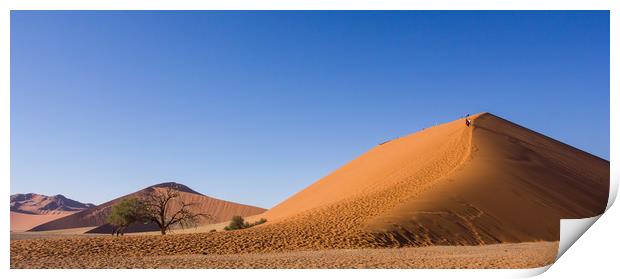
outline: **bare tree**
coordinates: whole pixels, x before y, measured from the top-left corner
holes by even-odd
[[[179,199],[180,194],[178,189],[171,187],[169,187],[162,191],[154,189],[145,195],[142,201],[145,208],[145,219],[158,225],[163,236],[173,227],[178,225],[184,228],[196,225],[200,217],[211,218],[210,214],[200,213],[194,213],[189,210],[196,203],[187,203]],[[175,202],[178,204],[178,210],[172,210]]]

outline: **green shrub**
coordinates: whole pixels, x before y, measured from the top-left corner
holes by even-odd
[[[144,219],[144,206],[138,199],[134,198],[125,198],[118,203],[113,206],[110,214],[107,218],[107,222],[113,226],[113,234],[119,235],[123,235],[125,230],[132,224],[140,221]]]
[[[233,216],[231,221],[229,225],[224,229],[229,228],[226,230],[234,230],[246,228],[246,224],[247,224],[241,216]]]
[[[246,222],[241,216],[233,216],[231,221],[229,225],[224,228],[224,230],[237,230],[242,229],[249,228],[253,226],[265,223],[267,221],[265,218],[261,218],[260,220],[253,223]]]

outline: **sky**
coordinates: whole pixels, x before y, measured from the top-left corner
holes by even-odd
[[[382,142],[437,124],[452,121],[468,113],[487,111],[605,159],[609,160],[609,12],[605,11],[464,12],[446,11],[41,11],[11,11],[11,193],[61,194],[82,202],[101,203],[157,183],[175,181],[212,197],[269,208]]]

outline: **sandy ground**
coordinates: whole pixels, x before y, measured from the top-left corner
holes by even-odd
[[[183,234],[204,233],[208,233],[213,230],[220,231],[224,231],[224,228],[230,224],[230,220],[225,222],[223,222],[212,224],[205,224],[194,227],[180,228],[176,228],[167,233],[169,234]],[[142,232],[128,233],[125,235],[158,235],[162,234],[158,231],[152,231],[150,232]]]
[[[110,234],[94,233],[85,233],[97,227],[85,227],[81,228],[77,228],[57,230],[41,231],[11,231],[10,238],[12,240],[39,239],[57,238],[78,237],[89,237],[106,236]],[[177,228],[169,232],[170,235],[183,234],[204,233],[208,233],[213,230],[220,231],[224,231],[224,227],[228,226],[230,222],[220,222],[222,223],[200,225],[196,227],[182,228]],[[126,233],[125,236],[136,236],[147,235],[156,236],[162,234],[158,231],[153,231],[151,232],[140,232]]]
[[[16,240],[39,239],[59,238],[76,237],[88,237],[103,236],[99,234],[84,234],[95,227],[83,227],[85,228],[80,228],[60,230],[37,232],[22,231],[22,232],[10,232],[10,240]]]
[[[79,257],[57,257],[52,255],[34,260],[22,260],[11,256],[11,268],[530,268],[544,266],[554,262],[558,247],[558,242],[539,242],[537,243],[503,244],[480,246],[445,246],[406,248],[376,249],[352,249],[313,251],[304,251],[269,253],[260,253],[225,255],[205,255],[199,254],[164,256],[96,257],[89,256]]]

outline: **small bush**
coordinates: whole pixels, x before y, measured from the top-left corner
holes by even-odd
[[[247,224],[241,216],[233,216],[231,221],[229,225],[224,229],[229,228],[226,230],[234,230],[246,228],[246,224]]]
[[[229,225],[224,228],[224,229],[228,231],[231,230],[235,230],[249,228],[253,226],[265,223],[267,221],[265,218],[261,218],[261,219],[253,223],[246,222],[241,216],[233,216],[233,217]]]

